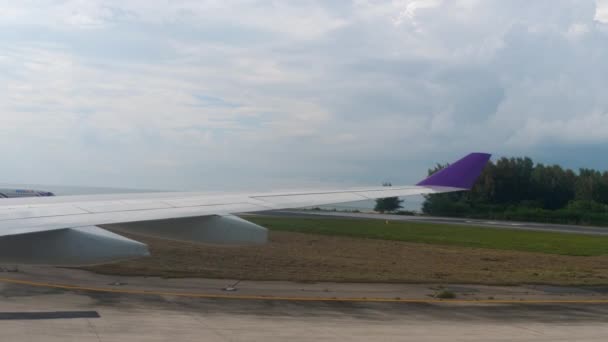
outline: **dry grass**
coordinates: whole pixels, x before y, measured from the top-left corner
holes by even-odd
[[[511,284],[528,283],[563,284],[608,284],[608,256],[569,256],[539,253],[434,245],[418,243],[271,231],[269,244],[262,246],[234,247],[222,247],[131,236],[150,245],[152,257],[118,263],[86,268],[100,273],[173,277],[200,277],[269,280],[363,282],[401,282]]]

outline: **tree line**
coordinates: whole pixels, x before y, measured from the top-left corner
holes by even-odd
[[[422,210],[425,214],[443,216],[534,221],[561,223],[592,224],[608,224],[608,172],[584,168],[575,171],[556,165],[545,165],[541,163],[535,163],[528,157],[504,157],[488,163],[471,191],[426,195]],[[448,165],[438,165],[429,171],[430,175]]]

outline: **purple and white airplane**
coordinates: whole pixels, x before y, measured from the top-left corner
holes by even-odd
[[[374,187],[330,190],[229,194],[214,194],[179,192],[144,193],[6,198],[0,200],[0,263],[59,265],[78,265],[93,264],[149,255],[147,245],[106,230],[129,232],[167,239],[219,244],[261,244],[267,242],[267,229],[233,215],[240,213],[304,207],[398,196],[405,196],[469,190],[490,158],[490,153],[471,153],[448,167],[432,175],[413,186]]]

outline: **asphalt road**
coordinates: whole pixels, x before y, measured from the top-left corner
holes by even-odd
[[[456,218],[437,217],[425,216],[413,216],[382,214],[354,213],[340,212],[300,210],[279,210],[255,213],[261,215],[291,217],[341,217],[361,219],[373,219],[395,221],[404,221],[448,224],[474,226],[504,229],[513,229],[535,231],[540,231],[597,235],[608,235],[608,227],[581,226],[571,225],[564,225],[524,222],[483,220]]]

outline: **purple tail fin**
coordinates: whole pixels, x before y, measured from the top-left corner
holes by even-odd
[[[419,186],[441,186],[465,189],[471,189],[483,169],[490,158],[492,154],[482,153],[472,153],[452,164],[446,168],[435,173],[417,184]]]

